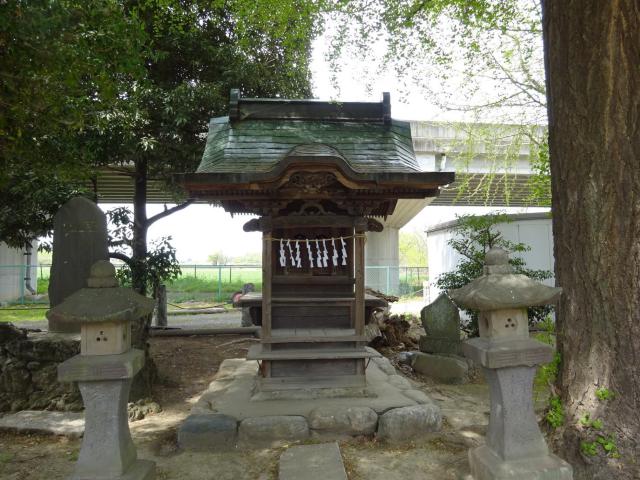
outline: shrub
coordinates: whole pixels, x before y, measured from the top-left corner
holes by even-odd
[[[517,253],[529,251],[530,247],[523,243],[517,243],[506,240],[495,228],[496,224],[508,222],[508,216],[502,212],[480,216],[466,215],[458,217],[458,222],[454,230],[454,237],[447,243],[464,258],[457,266],[455,270],[440,275],[436,281],[436,286],[444,291],[460,288],[483,274],[484,258],[487,251],[495,247],[500,247],[511,253]],[[525,262],[521,258],[515,257],[508,260],[516,273],[523,274],[537,281],[545,280],[552,277],[552,272],[545,270],[534,270],[526,268]],[[478,312],[474,310],[464,309],[470,320],[464,320],[460,328],[470,336],[478,336]],[[550,305],[542,307],[532,307],[528,309],[529,321],[530,325],[543,321],[553,309]]]

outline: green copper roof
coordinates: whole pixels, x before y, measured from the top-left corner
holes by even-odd
[[[227,116],[211,119],[205,151],[197,173],[262,173],[271,171],[286,157],[295,156],[303,145],[306,152],[315,149],[315,155],[329,155],[341,157],[353,171],[360,173],[400,172],[404,173],[421,172],[413,150],[409,123],[393,120],[387,123],[364,121],[336,121],[320,119],[293,120],[289,119],[245,119],[231,122]]]

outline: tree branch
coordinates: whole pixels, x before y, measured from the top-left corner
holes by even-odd
[[[194,203],[195,199],[190,199],[185,202],[168,209],[167,209],[165,204],[165,210],[162,212],[151,217],[147,219],[146,224],[147,227],[151,226],[154,223],[159,220],[172,214],[185,208]]]
[[[124,262],[128,265],[131,266],[132,264],[132,258],[120,252],[109,252],[109,257],[111,258],[118,259]]]

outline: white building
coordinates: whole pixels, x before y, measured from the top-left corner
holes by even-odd
[[[496,230],[500,232],[504,239],[517,243],[523,243],[531,247],[530,251],[518,253],[518,257],[522,258],[530,269],[554,271],[553,240],[550,213],[529,213],[525,214],[507,215],[508,221],[497,225]],[[440,293],[439,289],[435,286],[435,282],[441,274],[454,270],[458,264],[464,258],[447,243],[455,236],[454,229],[458,221],[450,221],[432,227],[426,231],[429,254],[429,274],[430,280],[427,301],[433,301]],[[556,282],[553,277],[543,282],[551,286]]]
[[[27,256],[25,250],[10,248],[5,243],[0,243],[0,302],[15,301],[25,297],[36,293],[37,283],[37,248],[33,248],[28,267]]]

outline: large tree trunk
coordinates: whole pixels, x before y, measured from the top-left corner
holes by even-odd
[[[565,289],[558,310],[558,340],[562,360],[559,385],[568,420],[560,432],[561,455],[574,465],[577,479],[615,479],[640,478],[639,454],[640,428],[640,6],[637,0],[543,0],[543,26],[547,77],[555,263],[557,283]],[[603,431],[614,435],[621,454],[620,460],[606,456],[598,444],[596,456],[581,455],[580,444],[587,436],[595,437],[597,431],[582,427],[579,420],[586,414],[603,420]],[[597,388],[606,388],[615,393],[614,400],[602,401],[596,398]]]
[[[133,239],[131,264],[132,282],[133,289],[144,296],[147,292],[146,275],[144,264],[147,254],[147,233],[149,225],[146,208],[147,198],[148,164],[146,159],[138,159],[135,163],[133,211],[134,220],[133,227]],[[135,377],[131,388],[130,399],[135,400],[151,396],[152,387],[157,375],[156,365],[150,355],[148,341],[150,334],[151,314],[135,324],[132,330],[132,342],[133,346],[145,352],[145,364],[143,368]]]
[[[145,270],[143,262],[145,261],[147,254],[147,242],[148,220],[146,208],[147,199],[148,167],[147,159],[143,158],[135,161],[135,166],[133,212],[134,217],[133,230],[132,261],[132,288],[144,296],[147,290]]]

